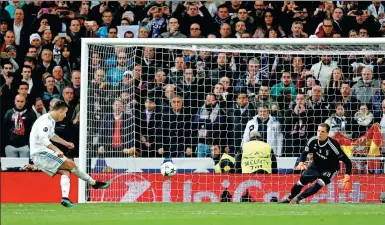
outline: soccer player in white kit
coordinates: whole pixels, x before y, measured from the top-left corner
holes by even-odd
[[[70,149],[74,149],[74,144],[66,141],[61,138],[54,133],[55,125],[56,121],[62,121],[66,116],[68,109],[68,107],[66,103],[62,101],[58,101],[50,112],[38,118],[33,125],[30,135],[30,154],[33,161],[36,166],[51,177],[55,176],[57,174],[61,174],[61,182],[60,182],[62,193],[62,199],[61,204],[66,207],[71,207],[75,205],[69,200],[70,180],[70,173],[72,173],[89,184],[96,189],[104,189],[109,187],[111,183],[109,182],[104,182],[96,181],[86,173],[78,169],[74,162],[66,158],[61,150],[52,144],[50,140],[62,144]]]

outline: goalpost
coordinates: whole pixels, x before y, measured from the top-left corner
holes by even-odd
[[[79,167],[98,179],[113,182],[108,190],[93,190],[79,179],[78,203],[95,202],[189,202],[246,201],[269,202],[273,196],[280,200],[287,197],[293,184],[298,180],[299,176],[293,169],[308,134],[314,134],[314,123],[328,121],[335,126],[333,136],[341,143],[344,150],[354,162],[353,189],[349,192],[343,190],[337,181],[341,174],[318,194],[306,201],[319,202],[379,202],[381,194],[385,196],[385,166],[381,135],[381,126],[373,126],[374,120],[365,128],[362,121],[367,119],[366,111],[382,116],[381,109],[367,95],[366,104],[355,103],[355,107],[343,105],[344,113],[334,118],[333,114],[338,107],[337,92],[341,89],[342,81],[333,83],[329,79],[334,79],[333,70],[339,68],[344,80],[349,80],[351,88],[359,79],[363,70],[369,67],[374,80],[385,79],[385,57],[385,42],[384,38],[352,39],[345,38],[333,39],[96,39],[84,38],[82,44]],[[260,135],[272,141],[277,164],[276,174],[250,174],[233,171],[235,156],[240,149],[247,121],[258,114],[262,115],[266,104],[270,120],[279,122],[275,128]],[[312,103],[312,86],[320,85],[326,111],[316,111]],[[166,178],[160,174],[160,165],[171,158],[179,171],[174,177]],[[295,98],[302,94],[307,100],[305,117],[294,118],[291,113],[298,113]],[[279,83],[285,79],[285,72],[289,72],[295,88],[279,88]],[[247,94],[247,109],[237,110],[234,104],[243,104],[239,94]],[[381,85],[372,90],[372,96],[381,93]],[[209,107],[213,97],[217,103]],[[265,99],[267,89],[271,96]],[[223,171],[231,168],[230,173]]]

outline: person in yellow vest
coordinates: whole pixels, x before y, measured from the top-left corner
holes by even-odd
[[[260,136],[259,132],[255,131],[251,133],[250,141],[244,144],[242,147],[241,165],[242,173],[248,173],[267,174],[276,173],[276,158],[272,149],[272,146],[266,143]]]
[[[220,146],[216,145],[212,145],[214,146],[211,146],[211,154],[213,159],[216,164],[214,167],[215,171],[215,173],[235,173],[235,158],[226,153],[221,154]]]

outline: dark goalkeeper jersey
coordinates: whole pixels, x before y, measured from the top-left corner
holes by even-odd
[[[307,144],[304,151],[302,153],[300,159],[301,162],[305,162],[308,153],[313,153],[313,160],[312,164],[317,170],[324,171],[326,170],[331,171],[335,171],[339,170],[339,161],[345,162],[346,167],[346,174],[350,174],[351,172],[352,165],[350,160],[342,150],[340,146],[337,141],[329,137],[324,142],[319,142],[316,135],[308,140]]]

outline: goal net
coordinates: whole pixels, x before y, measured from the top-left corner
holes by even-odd
[[[329,136],[337,140],[344,151],[353,161],[352,190],[346,192],[338,181],[342,178],[345,168],[341,162],[340,172],[331,183],[306,201],[317,202],[380,202],[380,196],[385,194],[384,155],[383,135],[385,127],[384,112],[385,74],[384,39],[282,39],[276,40],[226,39],[82,39],[82,74],[80,146],[80,167],[97,179],[113,182],[108,190],[92,190],[81,180],[79,184],[79,202],[266,202],[284,199],[289,195],[291,187],[299,178],[300,171],[294,170],[308,139],[315,135],[319,123],[328,123],[331,128]],[[242,151],[242,147],[257,136],[271,147],[272,154],[265,148],[257,155],[252,150]],[[170,160],[176,165],[178,173],[170,179],[160,174],[161,163]],[[307,163],[311,163],[313,155],[308,155]]]

